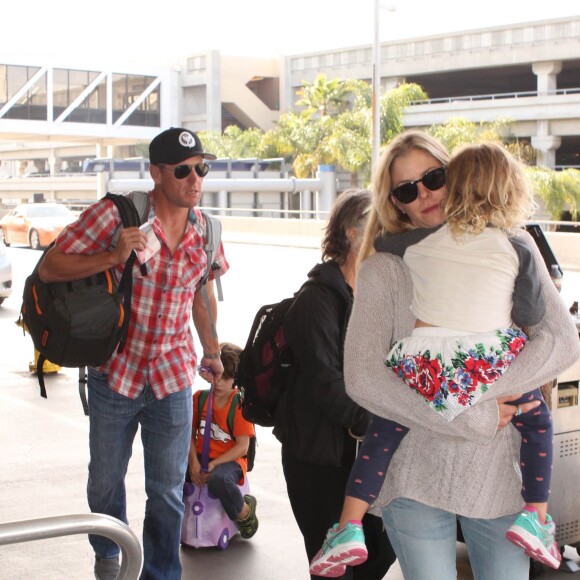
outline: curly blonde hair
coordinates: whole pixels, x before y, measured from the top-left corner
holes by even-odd
[[[466,234],[478,235],[489,225],[496,227],[507,233],[524,223],[532,215],[536,208],[532,187],[525,173],[524,166],[501,145],[496,142],[489,142],[464,146],[455,151],[448,166],[446,179],[448,195],[443,203],[443,210],[446,221],[453,236],[459,239]]]
[[[449,162],[449,154],[442,143],[427,133],[419,130],[409,130],[402,133],[392,140],[379,159],[374,177],[372,189],[372,205],[359,255],[359,263],[374,253],[374,242],[377,237],[386,233],[398,233],[413,229],[408,216],[400,211],[391,199],[392,184],[391,177],[391,168],[396,159],[407,154],[413,150],[423,151],[429,154],[443,166],[447,166]]]

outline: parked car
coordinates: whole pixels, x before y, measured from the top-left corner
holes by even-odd
[[[47,202],[48,203],[33,203],[19,205],[0,220],[0,240],[8,246],[13,243],[29,245],[32,249],[41,249],[46,247],[55,239],[65,226],[76,219],[75,214],[65,206],[60,204]]]
[[[9,297],[12,291],[12,268],[10,259],[5,246],[1,241],[0,244],[0,306],[8,296]]]

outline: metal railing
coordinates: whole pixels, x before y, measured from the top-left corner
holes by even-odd
[[[543,219],[532,219],[527,222],[530,223],[539,224],[544,231],[560,231],[560,228],[564,227],[569,231],[573,229],[578,231],[580,234],[580,222],[576,221],[563,221]]]
[[[453,103],[466,101],[470,102],[490,100],[526,98],[531,97],[538,97],[564,95],[576,94],[580,94],[580,88],[568,88],[566,89],[557,89],[544,92],[532,91],[525,91],[506,93],[468,95],[444,97],[412,101],[410,105],[426,105],[446,103]]]
[[[102,514],[71,514],[73,515],[56,516],[5,523],[0,524],[0,546],[78,534],[92,534],[104,536],[117,543],[121,551],[120,569],[117,576],[117,580],[137,580],[142,566],[142,550],[138,538],[126,524],[112,517]]]

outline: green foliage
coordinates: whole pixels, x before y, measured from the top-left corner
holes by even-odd
[[[292,166],[296,177],[310,177],[315,175],[320,164],[331,164],[352,173],[352,186],[358,186],[359,176],[363,186],[369,186],[371,175],[372,90],[370,83],[359,80],[328,79],[321,73],[312,83],[307,83],[299,90],[296,105],[304,108],[299,112],[289,111],[281,114],[274,128],[265,132],[255,129],[242,130],[235,126],[227,127],[223,133],[209,132],[199,133],[205,148],[220,157],[241,158],[283,158]],[[432,126],[428,131],[443,143],[451,154],[458,146],[485,141],[499,141],[527,165],[534,166],[536,159],[535,151],[528,142],[519,140],[513,135],[512,122],[508,119],[501,119],[491,122],[474,123],[464,118],[456,117],[441,125]],[[545,168],[529,167],[528,171],[538,197],[543,200],[546,209],[553,219],[559,219],[563,210],[570,210],[575,219],[580,213],[580,172],[573,169],[557,172]],[[404,113],[412,102],[426,99],[427,95],[418,84],[404,83],[380,96],[381,148],[404,130]]]
[[[136,156],[141,157],[145,159],[149,159],[149,144],[148,142],[146,143],[139,143],[135,145]]]
[[[371,113],[370,109],[360,109],[346,112],[336,119],[332,132],[329,138],[329,147],[332,152],[335,164],[351,172],[353,176],[351,185],[354,187],[358,186],[358,173],[362,178],[363,183],[369,183],[371,169],[369,161],[371,154],[371,123],[370,119]]]
[[[518,141],[512,134],[512,120],[503,118],[490,122],[475,123],[463,117],[456,117],[450,119],[442,125],[435,125],[430,128],[429,132],[443,143],[451,154],[459,146],[488,141],[503,142],[509,150],[523,161],[527,163],[535,157],[528,143]]]
[[[563,211],[567,209],[571,212],[573,219],[578,219],[580,206],[580,171],[573,169],[568,169],[561,171],[556,171],[543,167],[529,167],[527,171],[530,178],[533,184],[535,194],[542,200],[551,218],[558,221]]]
[[[430,128],[429,132],[436,138],[442,142],[450,153],[457,148],[463,145],[479,141],[478,136],[478,128],[476,124],[464,118],[457,117],[449,120],[444,125],[435,125]]]
[[[269,158],[280,157],[291,163],[296,177],[307,177],[314,176],[320,164],[332,164],[347,170],[353,174],[353,185],[360,173],[365,184],[370,183],[370,175],[372,112],[372,87],[366,81],[331,79],[320,73],[312,83],[305,82],[297,94],[300,98],[296,101],[296,105],[305,108],[299,113],[292,111],[281,114],[274,128],[264,133],[256,129],[242,130],[235,126],[230,126],[221,134],[214,132],[201,132],[200,136],[205,148],[220,157],[242,158],[255,157]],[[405,109],[412,101],[426,98],[424,91],[417,84],[403,84],[381,96],[380,116],[382,144],[386,143],[403,130],[403,120]]]
[[[528,166],[526,171],[533,185],[534,192],[542,201],[549,215],[555,220],[559,220],[563,211],[568,210],[572,213],[573,219],[578,217],[580,206],[580,172],[574,169],[569,169],[562,171],[556,171],[546,168],[533,166],[536,160],[536,153],[532,146],[526,141],[520,141],[513,136],[511,129],[511,121],[507,119],[502,119],[489,123],[476,124],[464,118],[453,118],[444,124],[431,127],[430,133],[443,142],[450,152],[462,145],[490,140],[503,142],[508,150]]]
[[[308,118],[315,116],[334,116],[343,112],[348,108],[349,101],[348,99],[352,89],[349,86],[349,82],[338,79],[332,79],[328,80],[325,74],[318,74],[313,83],[303,82],[303,87],[296,92],[296,95],[300,97],[294,104],[299,107],[304,107],[302,114]]]
[[[427,95],[420,86],[414,83],[404,83],[382,95],[380,101],[380,123],[381,145],[385,145],[404,130],[404,114],[409,105],[414,101],[426,99]]]
[[[260,157],[261,148],[261,140],[264,133],[260,129],[252,128],[243,130],[236,126],[232,125],[227,127],[223,133],[201,131],[199,134],[205,149],[213,153],[220,158],[232,158],[236,159]]]

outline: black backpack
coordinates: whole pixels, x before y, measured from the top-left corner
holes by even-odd
[[[228,411],[227,420],[227,425],[230,435],[234,437],[233,431],[234,429],[234,418],[236,405],[242,405],[242,399],[239,394],[233,398]],[[254,466],[256,451],[256,436],[250,437],[247,455],[247,472],[252,471]],[[209,388],[201,391],[198,400],[199,407],[196,409],[197,423],[197,429],[200,425],[202,412],[204,408],[209,395]]]
[[[67,282],[43,283],[38,276],[38,267],[53,244],[42,255],[31,275],[26,279],[19,322],[31,335],[35,348],[39,353],[37,368],[41,397],[47,397],[43,374],[44,360],[66,367],[79,367],[79,388],[84,409],[88,413],[84,388],[86,366],[97,366],[107,361],[116,349],[120,353],[124,348],[130,321],[132,285],[132,269],[137,257],[133,251],[125,265],[118,287],[110,270],[77,281]],[[132,192],[126,196],[108,193],[105,197],[113,201],[119,210],[123,227],[139,226],[148,219],[148,194],[144,192]],[[206,221],[206,244],[204,248],[208,256],[208,267],[202,278],[202,291],[206,305],[208,301],[205,285],[211,271],[217,268],[214,262],[221,236],[221,225],[217,219],[204,214]],[[222,299],[221,286],[217,277],[218,298]],[[119,230],[113,234],[113,246],[118,238]],[[216,328],[208,308],[214,334]],[[140,266],[145,276],[146,272],[145,264]]]
[[[287,344],[284,329],[284,321],[302,288],[310,282],[307,281],[294,295],[279,302],[261,307],[255,316],[247,341],[239,359],[234,384],[239,388],[242,400],[242,414],[247,420],[264,427],[274,427],[276,408],[282,396],[294,379],[295,373],[294,355]]]

